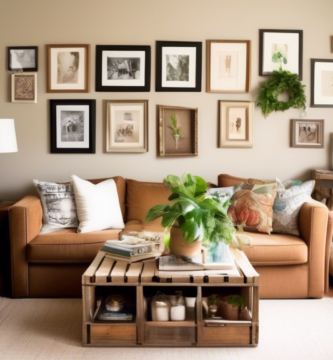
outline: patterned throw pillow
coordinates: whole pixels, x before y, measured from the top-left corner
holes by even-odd
[[[286,190],[282,182],[277,178],[278,189],[276,198],[274,203],[273,212],[274,210],[273,219],[273,232],[284,233],[294,235],[300,235],[298,224],[298,216],[301,206],[306,202],[312,201],[311,194],[315,185],[315,181],[308,181],[300,185],[296,186],[292,186]]]
[[[241,227],[245,227],[245,230],[257,230],[257,231],[270,234],[272,230],[273,212],[273,206],[277,191],[277,183],[254,184],[253,182],[246,182],[239,185],[242,189],[234,193],[231,198],[231,204],[228,210],[228,214],[235,226]]]

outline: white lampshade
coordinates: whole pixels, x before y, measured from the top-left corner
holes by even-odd
[[[16,137],[14,121],[13,119],[0,119],[0,153],[5,153],[16,152],[18,151]]]

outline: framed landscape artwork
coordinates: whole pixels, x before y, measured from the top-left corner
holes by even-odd
[[[261,29],[259,32],[260,41],[259,64],[259,75],[264,76],[271,75],[274,70],[279,70],[280,66],[284,70],[286,70],[298,75],[300,80],[302,80],[302,68],[303,46],[303,30],[265,30]]]
[[[190,108],[174,106],[168,106],[158,105],[158,126],[159,130],[158,145],[158,155],[162,157],[173,156],[198,156],[198,108]]]
[[[22,46],[20,47],[7,47],[7,67],[9,71],[30,72],[38,72],[38,46]]]
[[[16,73],[11,75],[12,84],[11,85],[11,102],[32,103],[37,103],[37,73],[29,73],[25,72],[23,73]]]
[[[96,91],[105,92],[150,92],[151,57],[151,46],[145,46],[103,45],[96,45]]]
[[[90,45],[85,44],[75,45],[72,44],[68,45],[46,45],[47,59],[47,92],[52,93],[84,93],[89,92],[90,57]]]
[[[249,148],[253,147],[253,129],[254,107],[254,102],[230,101],[219,101],[219,148]]]
[[[310,107],[333,107],[333,59],[311,59],[311,100]]]
[[[251,42],[248,40],[241,41],[223,40],[207,40],[206,45],[206,91],[212,93],[242,93],[249,92],[250,76],[250,52]]]
[[[148,100],[106,100],[106,152],[135,153],[148,152]]]
[[[50,100],[51,140],[51,153],[95,153],[95,130],[96,100],[88,100]]]
[[[313,149],[318,148],[324,148],[324,120],[302,120],[304,119],[297,120],[293,119],[295,120],[291,120],[291,147],[298,148],[311,148]]]
[[[165,92],[201,92],[202,61],[202,42],[188,42],[166,41],[156,41],[156,91]]]

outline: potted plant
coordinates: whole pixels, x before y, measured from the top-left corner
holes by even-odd
[[[245,305],[245,302],[242,296],[238,295],[229,295],[231,296],[224,297],[220,302],[219,306],[222,318],[228,320],[239,320],[239,315],[240,309],[244,309]]]
[[[170,234],[170,250],[172,254],[189,257],[193,257],[201,253],[201,244],[209,248],[213,245],[222,242],[229,244],[233,239],[235,233],[235,229],[232,222],[227,215],[227,210],[230,204],[229,201],[216,194],[207,194],[207,183],[200,177],[185,173],[181,179],[174,175],[168,175],[163,181],[166,186],[173,192],[168,199],[173,202],[173,205],[162,204],[152,207],[148,212],[146,216],[146,221],[149,222],[161,216],[162,220],[161,224],[165,228],[171,229]]]

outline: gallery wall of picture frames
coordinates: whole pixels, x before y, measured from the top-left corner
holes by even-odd
[[[95,68],[96,75],[95,92],[151,92],[151,45],[96,45],[96,61]],[[95,153],[96,100],[76,99],[50,100],[50,123],[51,153]],[[155,48],[156,63],[155,74],[155,92],[202,92],[202,42],[178,41],[156,41]],[[206,40],[206,93],[250,93],[251,47],[251,40]],[[144,153],[148,151],[148,100],[105,100],[106,107],[105,116],[105,153]],[[55,44],[46,46],[46,93],[90,93],[90,74],[91,48],[89,44]],[[198,109],[162,105],[158,105],[158,120],[157,155],[162,157],[175,156],[196,156],[198,152]],[[259,29],[259,76],[270,76],[272,72],[281,68],[294,74],[301,80],[303,75],[303,30]],[[219,147],[248,148],[253,147],[254,101],[235,101],[219,101],[218,123],[219,127]],[[37,103],[38,46],[9,46],[7,50],[7,68],[11,73],[11,101],[17,103]],[[333,107],[333,59],[315,59],[311,60],[311,107]],[[292,120],[292,125],[290,129],[291,147],[323,148],[324,144],[323,140],[324,120]],[[331,50],[333,54],[333,35],[331,41]]]

